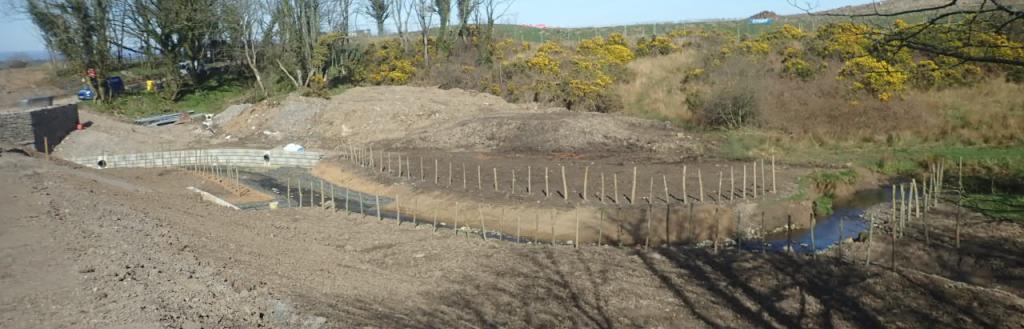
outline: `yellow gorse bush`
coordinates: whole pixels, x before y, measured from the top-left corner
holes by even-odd
[[[853,90],[862,90],[870,93],[882,101],[888,101],[893,97],[898,95],[906,89],[906,83],[908,79],[908,75],[885,61],[869,56],[864,56],[851,59],[845,62],[839,74],[839,79],[851,81]]]

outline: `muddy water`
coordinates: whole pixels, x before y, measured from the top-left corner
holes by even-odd
[[[836,200],[833,205],[834,213],[828,216],[821,216],[816,218],[816,225],[809,229],[799,229],[788,232],[784,231],[769,234],[763,239],[767,242],[762,248],[761,241],[743,241],[744,249],[758,251],[762,250],[779,252],[788,250],[790,245],[794,252],[803,253],[820,252],[838,244],[842,240],[856,237],[861,233],[869,230],[869,221],[864,216],[866,209],[878,204],[891,201],[891,188],[879,188],[868,190],[862,190],[847,198]],[[812,248],[812,230],[814,241]]]

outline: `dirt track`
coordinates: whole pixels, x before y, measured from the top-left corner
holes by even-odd
[[[183,187],[202,183],[190,174],[164,170],[150,175],[113,171],[97,172],[4,153],[0,160],[0,183],[4,184],[0,236],[0,328],[127,328],[268,327],[291,328],[407,327],[503,327],[684,328],[719,327],[915,327],[952,328],[973,327],[1020,328],[1024,323],[1024,299],[1010,292],[958,282],[906,268],[893,275],[880,266],[836,265],[830,260],[728,253],[716,256],[702,251],[661,250],[644,252],[607,248],[559,248],[515,245],[431,234],[425,227],[400,226],[313,209],[254,212],[238,212],[203,203]]]

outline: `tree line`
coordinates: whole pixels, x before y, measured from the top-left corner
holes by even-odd
[[[87,70],[97,76],[90,81],[102,101],[107,95],[103,90],[103,78],[123,65],[122,56],[140,57],[161,74],[166,98],[177,99],[183,91],[202,85],[211,75],[202,68],[205,63],[225,62],[244,69],[264,96],[271,94],[274,85],[280,81],[294,89],[310,88],[337,79],[344,79],[355,70],[351,64],[363,49],[353,42],[357,33],[351,29],[357,19],[364,17],[374,22],[379,36],[393,29],[406,52],[419,50],[424,64],[429,64],[432,47],[446,51],[456,44],[491,43],[496,22],[505,14],[514,0],[155,0],[26,0],[16,3],[42,32],[42,38],[48,49],[63,56],[72,71],[84,75]]]

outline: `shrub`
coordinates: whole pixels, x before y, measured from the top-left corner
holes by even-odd
[[[695,110],[701,124],[708,127],[718,129],[735,129],[754,123],[758,115],[756,96],[756,92],[748,86],[736,85],[730,86],[713,88],[711,92],[705,97],[697,96],[692,96],[687,99],[688,105]]]
[[[839,74],[839,79],[850,81],[852,85],[852,89],[856,91],[865,91],[870,93],[882,101],[888,101],[894,96],[898,95],[906,88],[905,84],[909,78],[906,73],[894,67],[887,62],[870,56],[865,56],[847,60]]]

